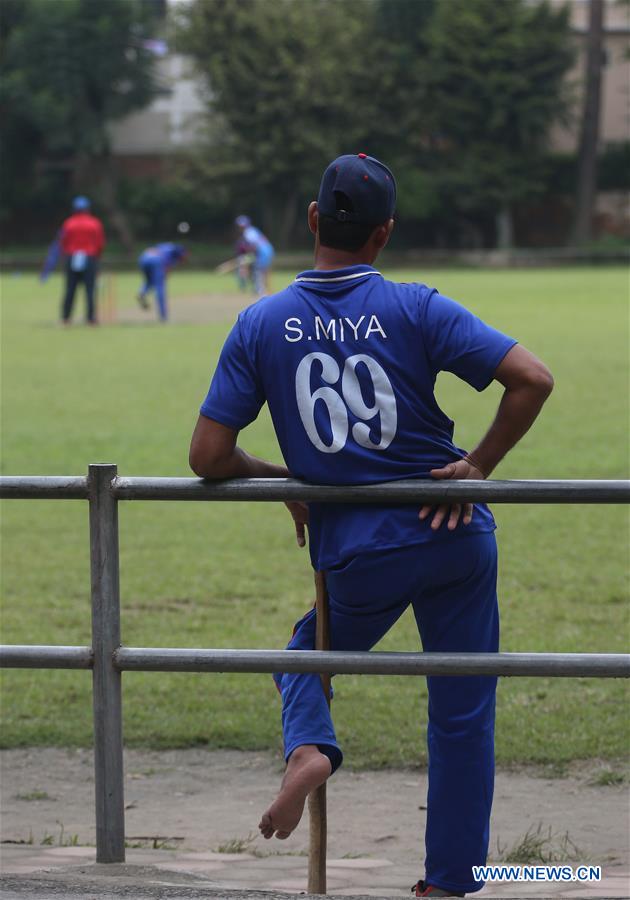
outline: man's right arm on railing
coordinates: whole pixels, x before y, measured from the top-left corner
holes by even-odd
[[[239,477],[257,477],[278,478],[291,477],[287,467],[263,460],[248,453],[237,446],[238,430],[230,428],[200,414],[192,436],[189,454],[189,463],[192,470],[200,477],[210,479],[221,479]],[[305,547],[305,528],[308,523],[308,506],[298,501],[290,501],[285,504],[293,519],[298,546]]]
[[[272,463],[253,456],[237,446],[238,431],[200,414],[192,436],[189,454],[189,463],[192,470],[200,477],[210,479],[222,479],[240,477],[255,477],[278,478],[290,477],[288,470],[285,466]]]

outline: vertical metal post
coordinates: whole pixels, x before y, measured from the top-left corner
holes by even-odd
[[[308,798],[310,821],[310,830],[307,892],[313,894],[327,894],[327,875],[326,871],[327,851],[327,807],[326,782],[312,792]],[[328,597],[324,571],[315,571],[316,599],[316,627],[315,650],[330,650],[329,616]],[[331,675],[323,672],[320,676],[323,690],[330,707]]]
[[[119,863],[125,861],[123,766],[121,674],[114,666],[112,653],[120,644],[119,551],[117,500],[112,496],[111,483],[117,473],[117,465],[89,465],[89,492],[92,620],[94,745],[97,863]]]

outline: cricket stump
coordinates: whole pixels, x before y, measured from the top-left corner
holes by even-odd
[[[111,324],[115,323],[117,319],[116,300],[116,290],[115,273],[107,272],[103,274],[103,312],[102,319],[104,323]]]

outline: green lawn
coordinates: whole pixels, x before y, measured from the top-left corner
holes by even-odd
[[[205,325],[135,326],[60,329],[56,323],[61,282],[58,276],[42,287],[32,275],[3,276],[0,283],[3,308],[2,373],[4,473],[11,474],[85,474],[89,462],[115,462],[125,475],[187,475],[188,439],[230,320]],[[132,646],[283,647],[296,620],[312,602],[312,578],[306,553],[295,548],[291,524],[280,504],[121,503],[120,521],[123,642]],[[538,353],[553,370],[557,386],[536,427],[494,474],[503,478],[627,478],[628,418],[627,278],[623,268],[499,271],[386,272],[389,276],[432,283]],[[628,515],[622,507],[498,506],[503,649],[513,651],[628,651]],[[83,502],[6,501],[3,505],[3,591],[2,640],[7,643],[89,644],[90,638],[87,504]],[[280,748],[278,695],[269,676],[130,673],[124,676],[124,730],[128,745]],[[499,762],[562,762],[575,758],[623,756],[630,739],[626,685],[617,680],[504,679],[499,688],[497,750]],[[336,680],[335,718],[350,766],[397,765],[424,762],[425,687],[421,679],[346,675]],[[87,745],[91,739],[90,673],[21,670],[3,673],[3,746],[38,744]],[[480,395],[450,376],[442,376],[438,391],[442,406],[457,422],[456,440],[462,447],[474,443],[486,427],[500,396],[494,386]],[[172,297],[233,290],[231,279],[187,271],[172,276]],[[253,453],[280,460],[267,413],[243,434],[243,444]],[[418,641],[411,615],[404,616],[379,649],[418,649]],[[134,305],[135,275],[117,275],[118,306]],[[292,275],[275,272],[274,287],[281,288]]]

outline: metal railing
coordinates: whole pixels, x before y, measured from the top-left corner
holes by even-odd
[[[29,499],[80,499],[89,501],[92,617],[92,647],[9,645],[0,646],[0,667],[92,669],[93,695],[97,862],[116,863],[125,861],[121,674],[127,670],[209,672],[306,672],[348,674],[545,676],[630,677],[630,654],[574,653],[418,653],[254,650],[157,648],[134,648],[121,646],[118,523],[118,500],[276,501],[294,499],[319,502],[396,503],[488,502],[511,503],[627,504],[630,500],[630,481],[565,480],[509,481],[406,481],[366,486],[317,486],[290,479],[236,479],[219,483],[189,478],[118,477],[116,465],[90,465],[88,477],[40,476],[7,476],[0,478],[0,498]]]

